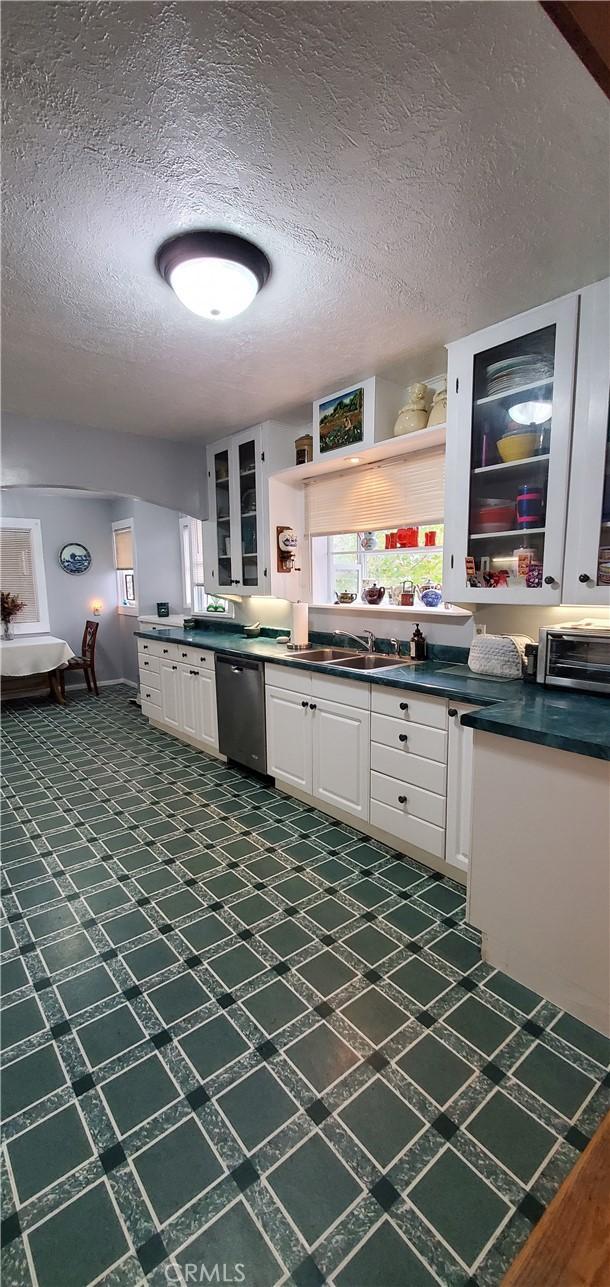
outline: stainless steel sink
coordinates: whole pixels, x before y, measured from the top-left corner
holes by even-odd
[[[316,663],[334,663],[339,659],[356,659],[358,655],[357,651],[353,649],[345,649],[329,647],[322,647],[313,649],[293,651],[290,655],[293,660],[304,660]]]
[[[367,671],[414,664],[410,659],[370,654],[365,654],[334,661],[332,663],[336,668]]]

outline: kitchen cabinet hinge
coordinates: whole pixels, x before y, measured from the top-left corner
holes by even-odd
[[[261,453],[261,461],[264,462],[265,460],[265,453],[263,450]]]
[[[454,557],[455,556],[451,555],[450,564],[452,571],[454,567]]]
[[[267,575],[267,568],[264,568],[263,572],[263,576],[266,577]]]
[[[455,388],[456,394],[459,390],[459,378],[460,377],[456,378]]]

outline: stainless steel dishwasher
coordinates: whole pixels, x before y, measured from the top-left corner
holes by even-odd
[[[266,770],[266,745],[264,667],[262,662],[230,655],[218,654],[216,658],[216,682],[219,749],[229,759],[264,774]]]

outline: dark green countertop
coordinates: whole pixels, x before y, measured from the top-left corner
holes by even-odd
[[[390,687],[397,687],[476,705],[482,709],[462,715],[462,723],[472,728],[604,760],[610,760],[610,698],[582,693],[565,693],[520,681],[502,681],[469,674],[463,664],[453,665],[445,660],[431,660],[415,665],[396,666],[374,672],[342,670],[335,665],[314,663],[302,659],[272,638],[262,635],[254,639],[247,638],[237,632],[212,628],[195,631],[170,628],[151,631],[136,630],[138,638],[163,639],[212,651],[230,653],[294,668],[321,672],[335,677]]]

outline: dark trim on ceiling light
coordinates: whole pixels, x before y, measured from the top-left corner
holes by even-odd
[[[235,234],[214,230],[194,230],[177,235],[165,241],[159,248],[155,257],[155,265],[160,274],[167,283],[171,285],[171,272],[179,264],[189,259],[210,257],[234,261],[247,267],[257,279],[259,291],[265,284],[271,272],[271,264],[264,252],[253,243]]]

